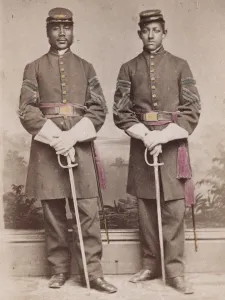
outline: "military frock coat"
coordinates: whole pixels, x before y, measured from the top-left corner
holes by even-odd
[[[48,117],[41,112],[40,108],[40,104],[49,103],[57,103],[66,104],[70,103],[78,105],[85,109],[83,115],[91,120],[96,130],[100,129],[104,122],[107,110],[105,100],[93,66],[83,59],[74,54],[69,50],[60,57],[57,53],[50,49],[49,52],[25,67],[21,91],[19,109],[19,114],[21,122],[24,127],[32,136],[29,165],[26,186],[26,192],[28,196],[43,200],[71,197],[71,193],[68,170],[61,168],[58,163],[56,154],[54,148],[33,139],[46,122]],[[98,196],[96,179],[91,150],[91,146],[90,142],[82,142],[75,145],[76,155],[76,160],[79,165],[74,169],[74,173],[77,196],[79,198],[89,198]],[[76,124],[83,116],[60,116],[50,119],[62,130],[68,130]],[[66,164],[65,157],[63,163]]]
[[[194,78],[187,62],[184,60],[173,55],[166,51],[162,47],[157,53],[152,54],[145,50],[135,58],[122,65],[119,73],[115,95],[113,111],[115,124],[121,129],[126,130],[135,124],[141,122],[136,118],[136,113],[146,113],[152,110],[174,112],[179,111],[180,113],[177,119],[177,124],[181,127],[186,129],[190,135],[198,123],[200,112],[200,101]],[[145,163],[144,156],[145,147],[142,141],[137,139],[131,138],[130,145],[130,154],[128,174],[127,192],[130,194],[140,198],[151,199],[155,199],[154,168],[149,166]],[[177,154],[179,145],[185,141],[181,140],[175,140],[163,145],[162,150],[162,155],[158,158],[165,164],[160,169],[161,182],[165,201],[184,198],[184,182],[177,179]],[[150,126],[149,123],[142,121],[151,130],[161,130],[168,125],[158,126]]]

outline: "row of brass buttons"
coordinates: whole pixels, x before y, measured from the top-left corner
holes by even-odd
[[[150,66],[151,66],[150,70],[151,78],[151,90],[154,91],[155,91],[156,88],[155,83],[155,79],[154,74],[155,70],[154,68],[155,64],[154,61],[151,61]],[[157,97],[155,93],[152,93],[152,97],[154,101],[155,100],[156,101],[156,97]],[[157,107],[158,104],[156,103],[158,102],[153,102],[153,106],[156,107]],[[152,55],[149,57],[152,59],[154,59],[154,56]]]
[[[64,97],[67,95],[66,86],[66,77],[64,72],[65,70],[63,66],[64,62],[63,63],[63,58],[61,55],[59,58],[60,70],[61,82],[62,92],[63,98],[62,102],[65,104],[67,103],[67,99]]]

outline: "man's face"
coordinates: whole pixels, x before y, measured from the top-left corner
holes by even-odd
[[[71,24],[67,23],[52,23],[54,24],[50,24],[47,30],[47,34],[49,39],[49,42],[51,46],[54,50],[63,50],[70,47],[73,42],[73,27]]]
[[[145,48],[151,51],[153,51],[160,47],[162,44],[162,42],[166,35],[166,31],[164,34],[163,29],[161,23],[157,22],[152,22],[150,23],[145,25],[138,33],[139,36],[142,41]]]

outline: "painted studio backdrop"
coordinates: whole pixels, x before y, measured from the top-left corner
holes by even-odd
[[[63,6],[72,10],[74,14],[75,28],[75,36],[72,51],[89,61],[94,65],[103,88],[109,110],[106,123],[99,133],[99,137],[97,142],[106,174],[107,186],[103,193],[104,201],[110,229],[121,228],[136,229],[138,225],[135,199],[126,194],[127,167],[129,152],[129,138],[114,126],[112,119],[112,106],[117,77],[121,64],[129,60],[142,51],[142,45],[137,35],[138,12],[146,9],[160,8],[165,16],[168,35],[164,45],[166,50],[187,60],[190,65],[196,79],[202,102],[202,114],[199,125],[190,139],[191,157],[197,196],[196,215],[198,227],[225,227],[225,152],[224,148],[225,110],[225,90],[224,86],[225,78],[225,58],[224,54],[225,44],[225,25],[224,21],[225,9],[225,2],[221,0],[178,0],[141,0],[125,0],[121,1],[113,0],[56,0],[52,1],[44,0],[3,0],[3,62],[4,66],[3,75],[3,98],[2,105],[3,115],[4,169],[3,174],[4,194],[3,198],[5,211],[4,219],[6,228],[30,229],[42,228],[42,215],[40,204],[36,199],[28,199],[24,193],[27,167],[29,157],[30,137],[21,126],[16,112],[17,110],[23,71],[26,64],[34,60],[47,52],[49,48],[45,28],[45,20],[50,9],[56,6]],[[190,226],[190,212],[187,210],[187,226]]]

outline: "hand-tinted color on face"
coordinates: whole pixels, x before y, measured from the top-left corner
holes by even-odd
[[[143,43],[145,49],[147,49],[151,51],[153,51],[159,48],[162,44],[162,42],[166,35],[166,32],[163,32],[163,30],[162,25],[158,22],[152,22],[147,24],[139,31],[138,32],[139,36]]]
[[[51,47],[55,50],[62,50],[70,47],[73,42],[73,27],[71,24],[67,23],[54,23],[50,25],[49,25],[47,29],[47,33]]]

